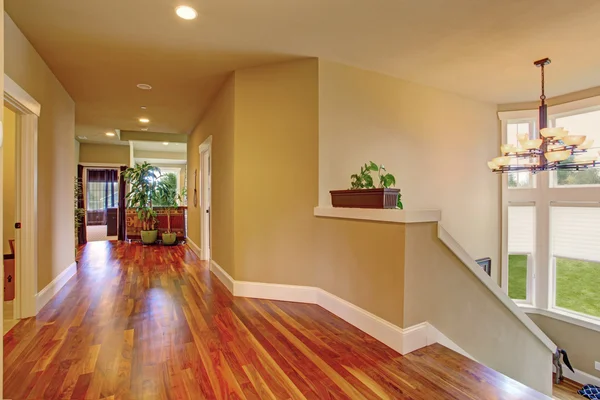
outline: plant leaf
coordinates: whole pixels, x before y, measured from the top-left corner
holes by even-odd
[[[376,172],[380,169],[379,168],[374,162],[370,161],[369,170],[375,172]]]

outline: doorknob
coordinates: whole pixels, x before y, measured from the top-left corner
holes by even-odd
[[[16,230],[17,229],[21,229],[21,224],[20,222],[16,222],[14,226]]]

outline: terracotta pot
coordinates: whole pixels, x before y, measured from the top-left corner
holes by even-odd
[[[330,191],[333,207],[358,208],[385,209],[393,209],[397,207],[398,196],[400,192],[400,189],[383,188],[378,188],[374,189],[339,190]]]

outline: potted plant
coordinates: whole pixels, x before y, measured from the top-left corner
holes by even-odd
[[[348,190],[334,190],[330,191],[333,207],[395,209],[395,208],[402,209],[403,205],[401,201],[400,189],[392,189],[391,186],[395,186],[396,182],[395,177],[387,172],[383,165],[378,165],[371,161],[361,166],[360,173],[351,175],[351,188]],[[373,178],[371,172],[378,172],[379,188],[375,187]]]
[[[152,244],[157,240],[158,234],[156,227],[157,220],[156,213],[153,208],[153,202],[157,196],[157,189],[161,174],[160,169],[146,162],[133,166],[122,172],[125,181],[130,185],[130,189],[126,196],[128,207],[135,208],[139,219],[142,224],[141,239],[144,244]]]
[[[171,212],[179,207],[179,203],[182,202],[183,194],[178,194],[176,186],[162,180],[158,183],[157,190],[157,197],[161,204],[165,209],[167,216],[167,231],[162,233],[162,241],[163,245],[174,245],[176,242],[176,233],[171,231]]]

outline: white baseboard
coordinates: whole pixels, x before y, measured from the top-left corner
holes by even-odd
[[[210,267],[210,271],[214,273],[217,278],[224,284],[231,293],[234,293],[234,284],[235,282],[233,278],[220,266],[213,260],[211,260]]]
[[[564,377],[581,384],[582,386],[587,384],[591,384],[596,386],[600,386],[600,378],[597,377],[576,369],[574,369],[574,373],[569,370],[564,364],[563,366],[563,373]],[[555,373],[555,369],[553,366],[553,370]]]
[[[201,248],[200,248],[188,237],[186,237],[186,243],[193,252],[201,259],[202,257],[202,253]]]
[[[51,300],[76,273],[77,271],[77,266],[76,262],[74,262],[62,272],[51,282],[44,288],[36,294],[36,314]]]
[[[425,322],[403,329],[357,306],[326,291],[316,287],[236,281],[214,261],[211,261],[211,270],[215,275],[228,289],[234,296],[283,301],[298,302],[318,305],[366,333],[400,353],[404,355],[431,344],[439,343],[468,357],[473,358],[441,333],[429,323]]]

